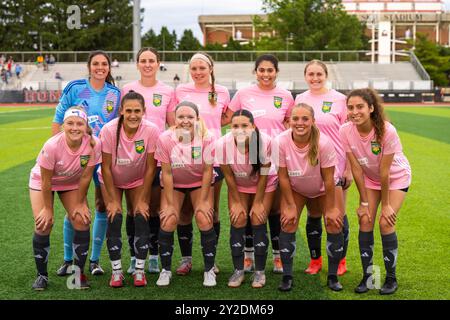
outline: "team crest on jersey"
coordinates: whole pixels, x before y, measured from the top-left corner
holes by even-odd
[[[217,101],[217,96],[218,96],[216,92],[208,92],[208,100],[209,102],[212,98],[216,103]]]
[[[81,155],[80,158],[80,164],[82,168],[85,168],[87,165],[89,161],[90,157],[90,155]]]
[[[277,96],[274,96],[274,105],[276,109],[277,107],[277,109],[281,108],[282,104],[282,98]]]
[[[201,147],[199,146],[195,147],[194,145],[191,149],[191,154],[193,159],[197,159],[201,157]]]
[[[371,150],[374,155],[378,155],[381,151],[381,147],[379,143],[375,141],[372,141],[371,144]]]
[[[106,110],[109,114],[110,113],[114,110],[114,102],[110,100],[107,100],[106,103]]]
[[[158,94],[153,94],[153,104],[156,108],[157,107],[161,106],[162,100],[162,95]]]
[[[324,113],[328,113],[332,110],[331,109],[333,103],[332,102],[328,102],[324,101],[322,107],[322,112]]]
[[[143,139],[141,140],[139,140],[134,142],[135,144],[135,149],[138,154],[142,154],[145,150],[144,141]]]

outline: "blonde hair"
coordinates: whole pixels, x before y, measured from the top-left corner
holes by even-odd
[[[314,121],[311,128],[311,132],[310,137],[308,142],[309,146],[308,156],[309,162],[311,166],[315,166],[318,164],[319,148],[320,131],[319,130]],[[292,114],[295,109],[302,108],[308,110],[311,115],[313,120],[315,120],[314,111],[314,109],[309,105],[305,103],[300,103],[296,105],[295,105],[292,111]]]
[[[186,106],[194,110],[198,119],[195,124],[194,131],[194,135],[203,138],[209,136],[209,132],[203,119],[199,116],[199,112],[198,107],[195,103],[188,101],[182,101],[176,106],[175,111],[175,115],[179,108]],[[176,129],[176,126],[172,126],[171,129],[174,130]]]
[[[94,148],[96,144],[95,140],[93,136],[93,132],[91,127],[89,126],[88,122],[83,119],[86,123],[86,132],[90,137],[90,145],[93,149]],[[78,110],[84,112],[82,113],[86,113],[85,109],[83,107],[79,106],[71,106],[66,112],[70,110]]]
[[[305,76],[308,68],[308,67],[315,64],[320,66],[324,71],[327,77],[328,77],[328,69],[325,63],[320,60],[314,59],[310,61],[306,64],[306,65],[304,69],[304,74]]]
[[[210,95],[208,100],[210,104],[214,107],[217,103],[217,93],[215,87],[214,63],[211,56],[204,52],[198,52],[192,56],[190,60],[189,65],[195,59],[199,59],[207,63],[208,63],[209,66],[211,70],[211,95]]]

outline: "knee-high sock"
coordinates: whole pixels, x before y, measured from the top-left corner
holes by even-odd
[[[137,214],[135,217],[135,230],[134,245],[134,249],[136,257],[136,269],[144,269],[145,261],[147,257],[149,246],[149,237],[150,233],[149,224],[141,214]]]
[[[269,226],[271,239],[272,246],[272,250],[277,253],[278,253],[279,249],[279,237],[281,229],[281,224],[280,220],[281,216],[279,211],[278,211],[274,214],[270,214],[268,217]]]
[[[283,275],[287,275],[292,276],[293,274],[293,266],[294,258],[296,251],[296,236],[295,232],[293,233],[289,233],[282,231],[280,233],[280,241],[279,239],[280,247],[280,255],[283,267]]]
[[[244,270],[244,256],[245,234],[245,227],[240,228],[236,228],[232,225],[230,228],[230,245],[233,263],[235,270]]]
[[[134,245],[135,227],[134,216],[127,214],[126,219],[126,230],[129,247],[130,255],[131,259],[135,257]]]
[[[93,227],[93,237],[92,250],[90,260],[93,261],[98,261],[100,257],[102,246],[106,235],[107,223],[107,216],[105,212],[100,212],[96,211]]]
[[[363,271],[363,275],[368,278],[372,273],[373,258],[374,242],[374,238],[373,231],[367,232],[359,231],[359,235],[358,237],[360,254]]]
[[[340,260],[341,260],[343,251],[343,246],[344,240],[342,231],[338,234],[333,234],[327,233],[327,244],[326,246],[328,258],[328,276],[336,276]]]
[[[156,217],[150,217],[148,222],[149,222],[150,237],[149,244],[149,249],[150,255],[158,255],[158,237],[160,225],[160,217],[158,216]]]
[[[308,216],[307,218],[306,229],[308,245],[311,259],[316,259],[321,257],[321,250],[322,228],[322,217],[315,218]]]
[[[251,222],[251,218],[247,219],[247,223],[245,229],[245,247],[246,251],[253,251],[253,234]]]
[[[190,224],[186,225],[179,225],[177,226],[177,230],[178,240],[182,257],[191,257],[192,255],[193,232],[193,226],[191,222]]]
[[[106,236],[107,240],[107,245],[109,256],[111,261],[117,261],[121,259],[122,240],[121,237],[121,230],[123,218],[122,214],[116,214],[112,222],[108,221],[107,232]]]
[[[40,235],[34,232],[33,239],[33,248],[35,261],[38,273],[45,276],[48,276],[47,268],[49,252],[50,252],[50,235]]]
[[[213,227],[210,230],[206,231],[201,231],[201,243],[202,251],[204,259],[204,271],[208,271],[212,269],[214,265],[216,252],[216,235]]]
[[[174,240],[174,232],[167,232],[160,229],[159,234],[159,248],[161,263],[162,268],[165,270],[170,271],[171,269],[172,256],[173,252]]]
[[[220,220],[219,222],[215,222],[213,223],[213,227],[215,231],[216,235],[216,246],[217,246],[219,242],[220,232]]]
[[[73,260],[73,250],[72,246],[73,240],[74,230],[72,225],[70,221],[66,215],[64,219],[63,231],[64,251],[64,260],[69,262]]]
[[[264,224],[253,226],[254,241],[255,255],[255,271],[264,271],[265,269],[268,251],[268,247],[269,241],[267,233],[267,226],[268,225]],[[279,236],[278,235],[276,241],[278,247],[278,240]]]
[[[349,232],[350,234],[349,228],[349,224],[347,215],[344,215],[343,224],[343,229],[344,241],[342,258],[345,258],[347,253],[348,246],[349,240]]]
[[[384,262],[386,270],[386,277],[396,278],[396,268],[398,253],[398,242],[396,232],[386,235],[381,235],[382,241]]]
[[[75,265],[79,268],[81,273],[83,273],[88,253],[89,248],[90,234],[90,230],[82,231],[75,230],[74,235],[73,245],[74,265]]]

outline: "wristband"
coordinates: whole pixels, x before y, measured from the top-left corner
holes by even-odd
[[[361,202],[361,204],[360,202],[361,206],[368,207],[369,205],[369,203],[367,202]]]

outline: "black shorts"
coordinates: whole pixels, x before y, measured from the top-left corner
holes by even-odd
[[[222,171],[220,167],[213,167],[213,169],[216,174],[214,180],[214,184],[224,179],[224,176]]]
[[[160,179],[161,167],[156,167],[156,171],[152,184],[153,187],[160,187]]]
[[[182,193],[186,195],[186,194],[201,188],[201,186],[197,186],[199,187],[183,188],[178,188],[174,187],[174,191],[175,190]],[[164,187],[161,187],[161,189],[164,189]],[[213,187],[213,185],[210,186]]]
[[[407,193],[409,189],[409,187],[405,187],[407,188],[399,189],[399,190],[404,192]]]
[[[63,190],[59,191],[56,191],[58,193],[59,195],[65,193],[65,192],[74,191],[72,190]],[[31,190],[41,192],[42,190],[35,189],[33,188],[29,188],[29,190]],[[53,191],[52,192],[53,196],[54,195],[55,191]],[[75,190],[77,189],[73,189]]]

